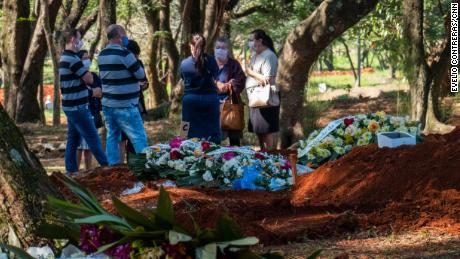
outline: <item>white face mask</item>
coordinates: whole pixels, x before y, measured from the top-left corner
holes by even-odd
[[[90,69],[92,63],[91,60],[87,59],[85,60],[82,61],[82,62],[85,68],[88,70]]]
[[[254,49],[254,41],[249,41],[248,44],[249,49],[253,51]]]
[[[76,50],[78,51],[82,48],[84,44],[83,40],[79,40],[75,45]]]
[[[229,50],[225,49],[216,48],[214,51],[215,58],[221,61],[225,61],[228,56],[228,51]]]

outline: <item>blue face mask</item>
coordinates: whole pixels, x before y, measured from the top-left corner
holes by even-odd
[[[127,47],[129,42],[129,40],[128,36],[124,35],[126,36],[122,36],[121,41],[122,39],[122,45],[125,47]]]

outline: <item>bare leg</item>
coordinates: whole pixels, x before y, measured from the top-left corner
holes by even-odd
[[[90,150],[85,150],[83,151],[84,157],[85,169],[87,170],[91,169],[92,161],[92,154]]]
[[[77,152],[77,167],[79,170],[80,166],[80,165],[82,157],[82,151],[84,150],[78,149]]]
[[[126,140],[123,140],[119,142],[120,159],[120,162],[118,163],[123,163],[125,162],[126,150]]]
[[[266,149],[269,150],[274,150],[275,148],[274,134],[272,133],[268,133],[263,136]]]
[[[257,134],[257,135],[259,142],[260,148],[261,150],[265,150],[264,134]]]

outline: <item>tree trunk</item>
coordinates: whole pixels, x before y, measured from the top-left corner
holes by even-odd
[[[46,211],[44,205],[48,195],[50,195],[60,198],[61,196],[55,187],[50,181],[40,162],[32,152],[30,152],[21,133],[14,123],[0,104],[0,199],[2,202],[0,204],[0,243],[8,243],[8,238],[18,237],[20,247],[27,247],[32,244],[37,245],[39,241],[33,233],[41,223],[43,223],[49,216]]]
[[[171,0],[161,0],[161,5],[159,15],[159,23],[160,29],[162,33],[161,37],[162,45],[168,58],[168,72],[169,82],[172,86],[176,85],[178,76],[179,58],[179,53],[172,36],[170,25],[170,8]]]
[[[326,49],[326,52],[323,59],[324,62],[327,67],[328,71],[333,71],[334,69],[333,60],[333,47],[332,45]]]
[[[165,86],[161,83],[159,79],[157,65],[159,59],[158,55],[158,51],[159,37],[155,35],[159,30],[159,11],[153,7],[153,4],[151,0],[142,0],[143,7],[143,11],[147,21],[148,32],[148,47],[147,52],[146,73],[150,84],[148,89],[149,97],[148,108],[151,109],[159,105],[163,102],[168,99],[168,95]]]
[[[91,60],[94,58],[94,54],[99,43],[101,38],[101,22],[102,24],[101,17],[100,13],[99,11],[97,18],[96,31],[95,36],[96,36],[94,40],[91,42],[89,50],[89,53],[88,53]]]
[[[205,11],[205,16],[203,32],[204,36],[206,39],[206,52],[211,53],[213,49],[213,45],[215,40],[219,34],[224,21],[225,6],[227,5],[228,0],[220,0],[222,1],[214,0],[208,0]]]
[[[423,122],[425,118],[425,114],[428,97],[428,92],[431,80],[432,80],[429,69],[427,62],[426,64],[423,37],[423,0],[408,0],[403,2],[403,9],[405,14],[410,14],[411,17],[404,16],[403,20],[404,28],[404,34],[407,41],[406,46],[407,46],[405,64],[405,72],[410,85],[411,103],[411,119],[418,121]]]
[[[189,45],[193,29],[192,25],[195,24],[192,22],[192,18],[193,10],[195,5],[193,5],[194,0],[183,0],[181,1],[182,19],[182,28],[181,37],[180,54],[180,58],[181,60],[190,55],[190,47]],[[195,23],[196,25],[196,20]]]
[[[41,81],[41,74],[43,70],[45,58],[47,53],[46,42],[43,26],[35,26],[34,34],[33,34],[32,39],[28,48],[28,54],[26,59],[21,77],[20,84],[16,98],[16,109],[15,120],[17,123],[28,122],[35,122],[40,121],[40,111],[37,99],[38,88]],[[53,31],[58,11],[61,4],[62,0],[51,0],[49,7],[49,18],[51,31]]]
[[[449,58],[450,43],[448,39],[450,34],[447,28],[446,35],[443,43],[444,47],[439,54],[439,61],[434,61],[430,64],[427,63],[424,45],[423,31],[424,9],[424,5],[423,0],[405,0],[403,6],[404,15],[403,25],[407,48],[405,62],[405,72],[410,84],[411,100],[412,109],[411,112],[411,119],[421,122],[422,128],[426,134],[431,133],[445,133],[451,131],[454,127],[441,123],[436,115],[436,111],[438,103],[438,91],[440,79],[448,68]],[[410,19],[407,15],[411,15]],[[449,19],[450,15],[446,17]]]
[[[19,88],[22,71],[27,54],[27,52],[30,40],[30,30],[31,32],[30,20],[24,19],[30,17],[29,4],[29,0],[4,0],[3,5],[3,10],[9,10],[3,13],[0,46],[2,54],[2,60],[4,87],[4,105],[9,115],[14,119],[16,115],[16,94]]]
[[[345,40],[343,40],[341,41],[345,48],[345,52],[347,55],[347,57],[349,61],[351,69],[352,70],[355,82],[356,82],[358,77],[354,66],[353,60],[352,60],[348,45],[346,44]]]
[[[361,85],[361,68],[362,64],[361,59],[361,38],[359,30],[358,29],[357,47],[357,62],[358,60],[357,69],[357,76],[355,80],[355,87],[360,87]]]
[[[53,126],[57,126],[60,125],[60,117],[61,109],[60,102],[61,104],[60,97],[60,84],[59,69],[57,51],[55,47],[50,26],[48,8],[49,8],[47,0],[41,0],[41,11],[40,11],[43,21],[42,26],[43,24],[43,29],[45,33],[45,36],[53,66],[54,84],[54,89],[53,112]]]
[[[304,136],[302,121],[302,113],[304,101],[304,91],[308,78],[308,72],[322,51],[334,40],[368,13],[375,8],[379,0],[369,0],[365,1],[355,0],[341,0],[337,1],[323,1],[313,13],[305,20],[300,23],[289,35],[286,40],[281,54],[279,60],[279,67],[277,75],[277,84],[280,86],[284,102],[281,105],[281,145],[286,148],[299,138]]]
[[[107,27],[112,24],[115,24],[117,20],[116,17],[116,0],[100,0],[99,7],[100,14],[101,18],[101,32],[100,45],[99,49],[103,49],[107,43],[108,42],[107,35]]]
[[[39,95],[38,100],[40,108],[40,121],[41,125],[46,125],[46,121],[45,112],[46,108],[44,104],[44,88],[43,81],[41,82],[39,86]]]
[[[65,9],[63,9],[64,14],[62,15],[60,20],[56,28],[54,36],[55,43],[57,56],[61,55],[65,47],[65,40],[63,37],[63,32],[64,32],[71,28],[75,28],[80,20],[88,4],[89,0],[79,0],[76,5],[72,5],[72,1],[67,1]],[[86,18],[92,17],[94,12]],[[97,9],[96,11],[96,17],[97,15]],[[83,34],[82,37],[83,39]]]

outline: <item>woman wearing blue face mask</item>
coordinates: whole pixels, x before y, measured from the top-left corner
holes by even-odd
[[[230,43],[229,39],[225,37],[218,37],[215,43],[214,50],[214,55],[219,68],[216,83],[218,89],[219,99],[222,100],[229,98],[230,91],[232,91],[234,102],[241,100],[240,95],[245,86],[246,77],[239,62],[229,56]],[[240,140],[244,133],[240,131],[222,130],[222,141],[228,137],[230,142],[230,146],[240,146]]]
[[[101,81],[97,74],[93,72],[90,73],[93,75],[93,82],[91,85],[87,85],[89,94],[89,109],[93,117],[96,128],[100,128],[103,126],[101,112],[102,105],[101,104],[101,97],[94,97],[92,93],[94,88],[101,88]],[[77,164],[79,168],[82,157],[84,158],[85,169],[87,170],[91,168],[92,160],[92,155],[88,145],[86,141],[82,137],[77,152]],[[87,70],[90,71],[91,64],[92,64],[87,50],[80,50],[77,54],[80,59]]]

